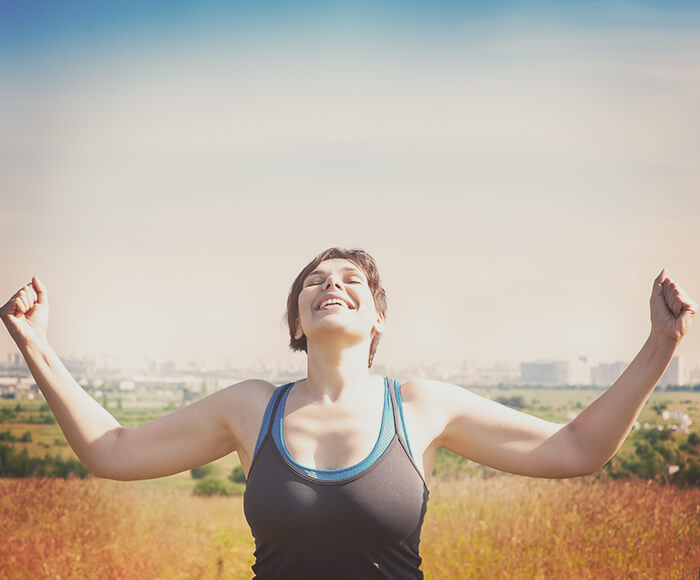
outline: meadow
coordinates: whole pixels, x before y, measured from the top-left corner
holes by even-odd
[[[501,476],[434,481],[422,538],[423,569],[427,579],[485,578],[531,578],[584,579],[615,578],[684,579],[697,577],[700,560],[700,488],[681,489],[638,480],[601,482],[590,478],[561,481]],[[3,523],[3,538],[0,544],[0,578],[105,579],[180,579],[251,578],[253,541],[243,514],[241,497],[198,497],[181,490],[155,487],[147,483],[126,483],[92,479],[26,479],[0,479],[0,519]]]
[[[482,468],[472,471],[474,478],[446,470],[433,478],[428,512],[422,536],[423,569],[427,579],[478,578],[697,578],[700,567],[700,487],[665,485],[663,480],[581,478],[563,481],[541,480],[503,475]],[[186,472],[166,478],[141,482],[115,482],[96,479],[0,478],[0,520],[4,526],[0,547],[0,578],[101,578],[178,579],[251,578],[254,544],[242,511],[242,497],[203,497],[192,494],[196,481]],[[48,453],[68,459],[73,455],[56,424],[48,423],[42,402],[2,402],[0,432],[9,432],[14,447],[38,458]],[[526,412],[562,421],[569,412],[577,412],[601,391],[570,389],[492,389],[485,393],[492,398],[520,397]],[[697,431],[700,393],[656,391],[640,419],[659,424],[664,421],[653,406],[665,403],[668,410],[689,413],[694,420],[692,427]],[[159,411],[111,409],[123,424],[137,424],[163,413]],[[238,463],[235,453],[212,463],[212,476],[224,479]],[[28,431],[32,441],[21,440]]]

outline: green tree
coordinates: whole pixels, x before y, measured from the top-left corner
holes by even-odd
[[[210,464],[199,466],[191,469],[191,477],[194,479],[203,479],[210,475],[214,466]]]
[[[239,465],[234,468],[229,476],[229,478],[232,482],[244,484],[246,483],[246,480],[242,466]]]

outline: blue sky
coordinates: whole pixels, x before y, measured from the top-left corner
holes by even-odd
[[[149,352],[158,358],[231,357],[238,363],[256,359],[290,360],[280,320],[288,285],[306,260],[329,245],[362,246],[377,255],[390,292],[390,325],[377,358],[395,364],[418,359],[525,359],[587,355],[599,360],[631,359],[647,333],[646,303],[652,279],[664,264],[691,295],[700,296],[700,274],[697,265],[700,164],[700,10],[691,3],[451,3],[271,3],[254,5],[162,3],[26,3],[0,5],[0,244],[9,249],[0,288],[8,296],[34,272],[43,277],[52,292],[52,337],[59,352]],[[223,292],[216,308],[193,316],[172,316],[211,286]],[[695,331],[682,353],[700,365],[700,331]],[[155,289],[144,316],[139,305],[143,287]],[[14,348],[4,336],[0,353]]]
[[[684,28],[697,26],[700,7],[693,1],[601,2],[580,1],[558,2],[405,2],[229,2],[208,0],[204,2],[85,2],[68,1],[59,3],[47,1],[0,2],[0,46],[14,57],[34,55],[50,50],[77,50],[90,43],[99,47],[131,40],[141,43],[158,42],[167,37],[189,37],[216,32],[242,36],[251,40],[270,35],[304,35],[315,29],[319,35],[332,28],[333,35],[342,37],[344,27],[347,36],[355,38],[380,33],[387,39],[400,30],[420,41],[421,37],[439,41],[461,33],[468,23],[491,23],[515,18],[529,25],[543,22],[565,26],[584,27],[624,28],[669,26]]]

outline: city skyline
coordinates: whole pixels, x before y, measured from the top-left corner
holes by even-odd
[[[317,253],[332,245],[363,247],[376,257],[388,292],[387,330],[377,351],[377,364],[408,367],[413,361],[574,359],[582,355],[597,361],[631,360],[648,336],[650,285],[662,267],[699,301],[700,195],[700,9],[691,3],[631,2],[608,7],[593,3],[540,3],[526,8],[513,1],[489,7],[438,2],[431,10],[411,4],[325,8],[304,4],[297,10],[205,3],[197,8],[131,5],[108,9],[69,3],[5,8],[0,26],[0,241],[3,251],[2,302],[36,273],[49,287],[51,310],[49,337],[57,352],[180,360],[214,358],[242,367],[263,360],[275,365],[296,364],[304,355],[291,353],[282,321],[287,291],[297,272]],[[691,368],[700,364],[700,330],[698,321],[679,351]],[[16,350],[5,331],[0,338],[0,360]]]
[[[433,361],[426,363],[415,361],[406,367],[377,364],[372,367],[372,373],[406,380],[422,376],[470,387],[532,386],[548,388],[565,386],[609,388],[622,374],[630,361],[590,361],[583,356],[577,359],[559,360],[542,358],[534,361]],[[248,378],[264,379],[281,384],[290,380],[297,380],[306,374],[302,363],[274,365],[260,359],[247,367],[239,368],[232,366],[230,360],[218,362],[158,360],[146,357],[130,360],[111,355],[102,354],[82,357],[63,357],[66,367],[83,386],[97,381],[101,384],[108,380],[155,383],[162,382],[173,384],[192,380],[196,377],[210,377],[221,388]],[[682,356],[675,354],[657,385],[663,387],[700,387],[700,367],[689,368]],[[10,353],[4,362],[0,361],[0,384],[9,387],[16,384],[31,385],[31,376],[19,353]]]

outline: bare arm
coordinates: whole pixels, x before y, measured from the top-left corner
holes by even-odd
[[[650,336],[637,356],[619,379],[603,394],[570,423],[563,425],[542,420],[513,410],[454,386],[438,382],[430,389],[441,394],[435,398],[438,411],[446,420],[437,441],[440,446],[481,463],[501,470],[530,476],[562,478],[587,474],[601,468],[618,450],[687,331],[697,306],[663,271],[655,281],[650,302],[652,323]]]
[[[46,334],[48,315],[48,301],[46,289],[35,277],[32,282],[16,293],[0,310],[2,318],[25,359],[35,380],[45,397],[69,443],[77,455],[90,471],[99,476],[114,479],[144,479],[164,476],[206,463],[237,449],[239,437],[235,427],[238,423],[245,424],[250,404],[260,407],[265,397],[255,397],[256,393],[264,395],[265,385],[260,381],[247,381],[223,390],[184,408],[138,427],[125,428],[77,384],[50,346]]]
[[[636,357],[614,385],[566,426],[574,443],[573,449],[585,472],[595,471],[604,465],[619,449],[653,390],[663,374],[682,339],[689,329],[698,305],[662,270],[654,282],[650,303],[652,328],[649,337]]]

